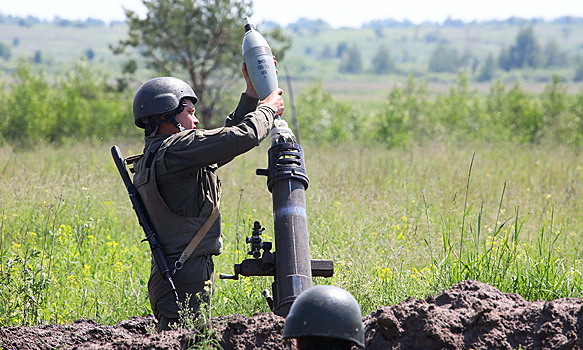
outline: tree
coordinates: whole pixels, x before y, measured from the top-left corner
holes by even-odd
[[[320,55],[322,59],[328,59],[332,58],[333,54],[332,51],[332,47],[331,49],[330,45],[325,45]]]
[[[511,52],[514,62],[515,67],[520,68],[526,65],[535,68],[539,66],[540,60],[541,49],[534,35],[532,26],[520,30],[516,38],[516,44],[512,47]]]
[[[581,59],[576,65],[575,70],[575,74],[573,79],[575,82],[579,82],[583,81],[583,59]]]
[[[509,49],[503,48],[500,54],[499,63],[500,68],[508,71],[514,68],[522,68],[526,66],[536,68],[541,64],[541,49],[534,35],[532,26],[527,28],[522,28],[517,35],[515,42]]]
[[[94,51],[90,48],[85,51],[85,54],[88,60],[92,60],[95,56]]]
[[[372,69],[375,74],[387,74],[393,72],[395,69],[395,64],[390,55],[389,49],[386,44],[382,44],[375,55],[372,60]]]
[[[320,33],[331,29],[330,24],[325,21],[321,19],[313,20],[302,17],[302,18],[298,19],[294,24],[290,25],[290,28],[296,32],[301,31],[299,30],[304,29],[315,35],[320,34]]]
[[[544,67],[564,67],[568,65],[567,54],[565,51],[560,50],[559,46],[555,40],[551,40],[546,44],[544,51]]]
[[[498,64],[500,68],[505,70],[506,71],[510,71],[513,67],[512,57],[510,55],[510,51],[508,48],[504,47],[501,50],[500,55],[498,60]]]
[[[374,29],[375,37],[380,38],[384,38],[383,28],[381,27],[375,27]]]
[[[492,78],[495,70],[496,66],[494,58],[492,54],[489,54],[483,66],[481,67],[480,72],[477,78],[476,79],[480,82],[491,81]]]
[[[454,48],[449,49],[445,44],[440,43],[433,52],[431,57],[430,57],[428,70],[434,72],[447,72],[456,73],[460,65],[460,59],[457,50]]]
[[[353,43],[353,45],[343,57],[342,61],[339,67],[339,71],[344,73],[357,74],[362,73],[363,68],[362,64],[362,60],[360,51],[357,45]]]
[[[11,57],[11,51],[9,46],[8,45],[1,42],[0,43],[0,57],[4,58],[4,60],[9,60]]]
[[[33,63],[37,64],[41,64],[43,60],[42,55],[42,51],[38,50],[37,49],[34,53],[34,55],[31,60],[32,60]]]
[[[341,58],[348,50],[348,46],[346,42],[340,42],[337,47],[336,58]]]
[[[128,26],[128,39],[120,41],[117,47],[112,47],[114,53],[120,54],[128,47],[136,47],[146,59],[148,67],[155,69],[157,73],[162,75],[187,76],[199,99],[197,107],[205,127],[211,127],[213,115],[226,112],[220,101],[234,85],[235,76],[239,76],[242,62],[241,51],[241,44],[243,36],[243,18],[251,12],[251,3],[245,0],[141,0],[147,9],[146,18],[140,18],[134,11],[126,10],[126,22]],[[281,29],[273,40],[268,39],[276,56],[278,44],[282,41],[289,46],[290,39],[284,36]],[[278,59],[282,58],[285,47],[280,51]]]
[[[468,66],[473,60],[475,58],[471,51],[467,46],[464,50],[463,54],[459,59],[459,67]]]

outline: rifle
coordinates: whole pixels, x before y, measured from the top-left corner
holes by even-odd
[[[151,228],[150,222],[141,199],[129,176],[124,159],[119,148],[114,145],[111,149],[112,156],[122,179],[128,192],[132,205],[137,216],[140,226],[142,227],[146,237],[143,241],[147,240],[148,242],[153,256],[161,273],[169,284],[175,296],[178,305],[180,305],[180,300],[169,270],[167,263],[162,251],[155,232]]]

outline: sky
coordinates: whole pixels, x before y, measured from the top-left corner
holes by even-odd
[[[543,18],[548,20],[563,16],[574,16],[583,17],[583,0],[484,0],[480,1],[464,0],[410,0],[406,1],[382,0],[254,0],[254,13],[251,19],[257,23],[268,19],[284,26],[302,17],[313,19],[321,18],[336,28],[344,26],[357,27],[372,20],[390,18],[401,21],[407,19],[415,23],[420,23],[425,21],[442,22],[449,17],[453,19],[461,19],[467,22],[474,20],[506,19],[513,16],[525,18]],[[1,0],[0,5],[0,12],[5,15],[24,16],[31,15],[41,19],[52,20],[57,16],[64,19],[77,20],[84,20],[89,17],[108,21],[125,19],[123,8],[133,10],[142,15],[146,13],[142,0],[91,0],[87,1],[71,0]]]

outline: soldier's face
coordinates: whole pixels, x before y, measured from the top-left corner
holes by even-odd
[[[191,100],[187,99],[186,102],[187,104],[183,111],[179,114],[176,117],[177,122],[181,124],[186,130],[195,129],[199,121],[195,115],[195,110],[194,105]]]

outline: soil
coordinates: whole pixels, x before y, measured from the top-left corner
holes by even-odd
[[[515,294],[505,294],[493,287],[476,281],[464,281],[436,296],[431,295],[424,300],[411,298],[393,306],[382,307],[363,318],[366,335],[366,349],[576,349],[583,348],[583,300],[567,298],[547,302],[543,301],[529,302]],[[182,329],[173,330],[159,333],[155,331],[155,321],[151,315],[122,321],[114,326],[101,325],[89,320],[80,320],[68,325],[45,325],[29,327],[0,327],[0,347],[7,350],[24,349],[184,349],[196,342],[195,332]],[[283,318],[270,313],[246,317],[236,314],[229,317],[222,316],[212,319],[216,343],[226,350],[263,349],[293,349],[291,341],[281,339],[284,322]]]

